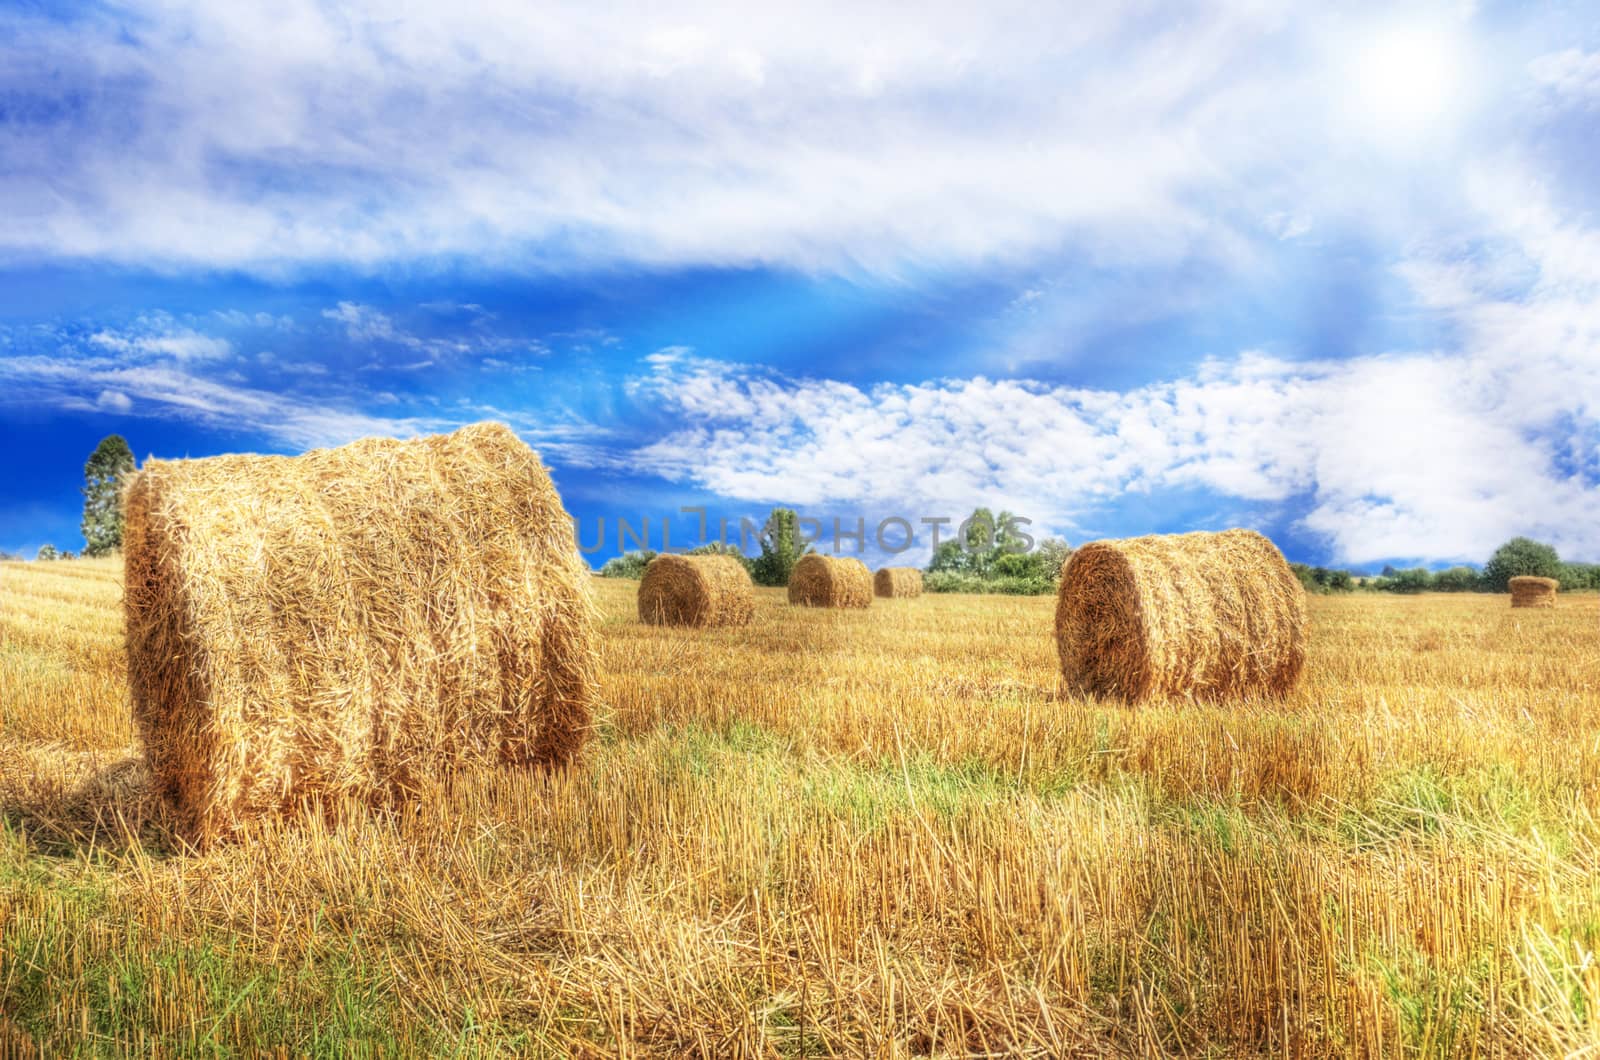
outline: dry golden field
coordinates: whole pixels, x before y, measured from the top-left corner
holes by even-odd
[[[0,565],[0,1053],[713,1055],[902,1056],[1247,1055],[1524,1056],[1600,1050],[1600,599],[1565,595],[1553,611],[1511,611],[1505,596],[1354,596],[1311,599],[1312,652],[1303,689],[1285,704],[1119,706],[1060,696],[1048,599],[929,596],[848,612],[790,609],[780,591],[762,590],[750,628],[689,632],[637,623],[631,582],[595,581],[604,618],[601,722],[581,767],[554,777],[501,773],[465,777],[400,816],[330,813],[298,826],[262,825],[241,842],[198,857],[178,851],[146,797],[131,726],[121,651],[120,569],[115,560]]]

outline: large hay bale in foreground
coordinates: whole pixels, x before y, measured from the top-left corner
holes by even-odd
[[[646,567],[636,596],[640,621],[653,624],[707,627],[747,625],[755,612],[753,583],[745,566],[738,558],[727,555],[704,555],[696,556],[667,554],[654,557]]]
[[[1221,532],[1162,535],[1091,543],[1077,550],[1063,570],[1056,612],[1056,637],[1064,675],[1073,690],[1137,701],[1166,696],[1213,701],[1237,696],[1286,694],[1297,683],[1304,665],[1306,646],[1304,591],[1280,552],[1267,538],[1246,529]]]
[[[795,564],[788,585],[788,599],[791,604],[806,606],[838,608],[867,608],[873,600],[873,575],[860,560],[848,557],[835,557],[812,553],[804,556]]]
[[[880,568],[874,575],[874,587],[877,597],[894,598],[906,598],[919,597],[923,591],[923,574],[921,570],[911,567]]]
[[[1509,579],[1512,608],[1555,608],[1559,584],[1556,579],[1534,576],[1514,576]]]
[[[592,606],[570,519],[539,458],[505,426],[484,424],[408,442],[375,438],[294,457],[243,455],[147,463],[127,486],[124,544],[128,663],[135,717],[157,785],[175,809],[181,833],[202,847],[252,817],[343,795],[378,804],[404,798],[458,766],[483,763],[556,764],[568,759],[587,736],[595,662]]]

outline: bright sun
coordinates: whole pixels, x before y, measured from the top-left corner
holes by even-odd
[[[1353,96],[1364,124],[1373,129],[1403,134],[1422,132],[1447,118],[1464,92],[1462,49],[1457,36],[1449,30],[1436,27],[1392,27],[1376,33],[1358,47],[1355,69],[1351,73]]]

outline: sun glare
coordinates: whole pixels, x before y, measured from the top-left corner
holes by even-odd
[[[1352,76],[1352,101],[1358,110],[1357,117],[1372,130],[1405,134],[1424,132],[1445,122],[1460,101],[1464,88],[1462,48],[1455,34],[1445,27],[1393,27],[1376,32],[1359,46]]]

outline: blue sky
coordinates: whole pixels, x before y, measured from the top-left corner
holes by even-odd
[[[609,519],[599,560],[616,551],[615,526],[699,506],[734,519],[786,502],[822,519],[959,517],[978,503],[1011,509],[1075,543],[1101,536],[1244,525],[1268,531],[1294,559],[1344,565],[1477,560],[1517,532],[1552,541],[1567,557],[1600,560],[1600,13],[1593,5],[1302,5],[1264,0],[1209,4],[932,6],[910,21],[891,6],[809,4],[803,15],[715,5],[285,5],[266,13],[170,0],[164,3],[0,4],[0,440],[11,457],[0,481],[0,548],[77,547],[82,462],[103,434],[123,433],[141,458],[303,448],[503,419],[542,453],[590,542]]]

